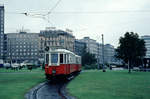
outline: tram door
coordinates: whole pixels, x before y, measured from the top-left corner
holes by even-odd
[[[69,57],[70,57],[69,54],[66,54],[66,70],[68,75],[70,72],[70,68]]]

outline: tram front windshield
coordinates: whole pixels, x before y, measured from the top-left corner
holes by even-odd
[[[53,64],[57,64],[58,62],[58,54],[53,53],[52,55],[51,53],[51,63]]]

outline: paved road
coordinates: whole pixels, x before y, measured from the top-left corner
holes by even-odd
[[[74,76],[67,79],[68,80],[61,79],[57,79],[52,82],[53,81],[48,81],[44,82],[33,88],[28,92],[25,96],[26,99],[76,99],[75,97],[71,96],[67,93],[66,88],[67,84],[74,78],[77,76]]]
[[[47,83],[42,87],[38,90],[37,91],[36,95],[36,99],[66,99],[65,96],[62,95],[61,90],[61,89],[64,84],[64,82],[60,82],[52,83],[49,82]]]
[[[65,91],[65,87],[69,81],[66,81],[60,80],[55,82],[49,82],[51,81],[43,83],[42,83],[39,85],[30,90],[25,96],[26,99],[76,99],[71,96],[67,96],[67,93]]]

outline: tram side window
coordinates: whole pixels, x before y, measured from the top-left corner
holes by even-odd
[[[60,63],[63,63],[63,54],[60,54]]]
[[[49,64],[49,54],[46,54],[46,64]]]
[[[79,59],[80,58],[76,57],[76,64],[79,64]]]
[[[70,63],[69,58],[70,57],[68,53],[67,55],[67,63]]]
[[[73,56],[73,62],[75,65],[76,62],[76,58],[74,54]]]
[[[79,57],[79,64],[81,64],[81,57]]]
[[[69,63],[71,63],[72,65],[73,61],[73,55],[70,54],[69,57]]]
[[[76,60],[75,56],[71,54],[70,57],[70,63],[72,64],[76,63]]]

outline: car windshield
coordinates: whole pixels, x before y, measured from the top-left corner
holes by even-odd
[[[51,63],[58,63],[58,54],[51,54]]]

